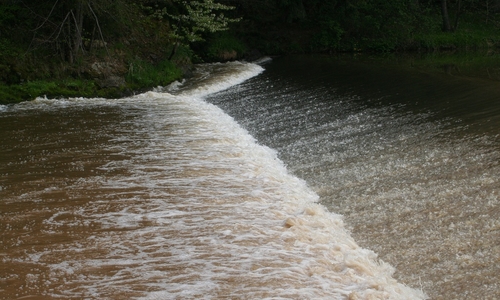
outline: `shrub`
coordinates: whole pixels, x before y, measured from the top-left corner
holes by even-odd
[[[125,79],[130,86],[130,87],[135,89],[140,88],[158,86],[164,86],[181,77],[182,73],[172,62],[165,60],[155,65],[140,59],[134,59],[129,65],[129,72]]]
[[[222,61],[233,60],[238,58],[242,56],[246,49],[245,45],[233,36],[226,34],[222,34],[210,40],[208,47],[207,52],[208,59],[212,61]]]

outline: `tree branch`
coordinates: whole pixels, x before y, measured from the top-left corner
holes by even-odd
[[[82,40],[81,24],[79,24],[77,20],[75,14],[74,16],[73,10],[70,11],[75,24],[75,28],[76,28],[75,32],[76,34],[75,39],[77,39],[77,41],[75,41],[75,55],[77,54],[77,50],[79,47],[82,51],[82,53],[85,53],[85,51],[83,47]]]
[[[100,35],[103,42],[103,44],[105,48],[108,55],[109,57],[110,55],[108,49],[104,40],[104,39],[99,22],[97,16],[92,8],[90,4],[90,2],[87,2],[89,8],[95,19]]]

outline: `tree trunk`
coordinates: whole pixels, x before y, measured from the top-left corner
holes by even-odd
[[[448,11],[447,0],[442,0],[441,3],[441,8],[443,23],[442,30],[445,32],[451,32],[452,30],[449,17]]]
[[[81,49],[83,49],[82,41],[83,21],[83,3],[79,1],[75,5],[75,10],[74,17],[75,27],[73,40],[74,44],[73,47],[74,55],[72,56],[76,57]]]
[[[72,35],[73,37],[72,30],[72,24],[71,20],[69,20],[65,23],[67,24],[66,29],[67,27],[67,31],[65,35],[66,48],[65,50],[68,62],[73,63],[74,53],[73,46],[74,44],[72,40]]]
[[[177,42],[175,42],[173,46],[172,50],[168,58],[168,61],[171,61],[173,57],[176,53],[179,43]]]
[[[457,9],[455,21],[453,29],[453,31],[457,30],[459,21],[459,17],[461,13],[461,0],[458,0],[457,5]]]

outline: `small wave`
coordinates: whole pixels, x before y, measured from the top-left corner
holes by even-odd
[[[199,65],[196,72],[199,74],[210,74],[210,76],[199,76],[195,78],[188,84],[184,88],[180,90],[180,94],[184,96],[196,97],[200,97],[202,98],[211,94],[219,92],[241,83],[259,74],[265,70],[262,67],[256,64],[236,61],[223,64],[219,63]]]
[[[252,62],[255,64],[261,65],[266,64],[272,61],[272,59],[273,58],[265,56],[267,57],[262,57]]]

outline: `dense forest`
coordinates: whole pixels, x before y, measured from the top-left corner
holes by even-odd
[[[500,20],[497,15],[500,11],[500,0],[244,0],[199,0],[195,1],[169,0],[0,0],[0,103],[15,102],[45,95],[49,97],[68,96],[91,96],[116,97],[158,85],[164,85],[183,76],[188,76],[193,63],[242,59],[251,60],[260,56],[293,53],[377,52],[434,51],[483,48],[494,49],[500,45]]]

